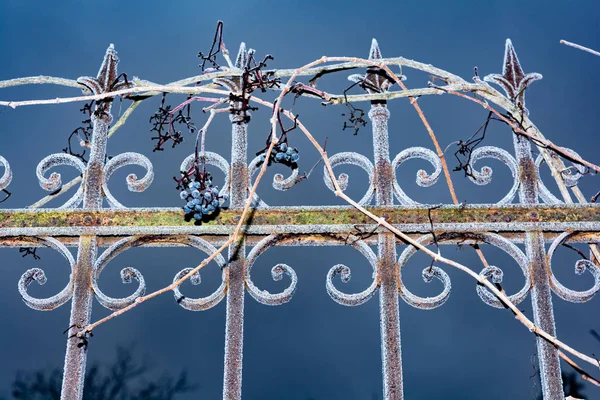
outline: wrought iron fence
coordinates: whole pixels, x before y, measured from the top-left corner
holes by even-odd
[[[202,80],[215,79],[213,86],[186,86],[197,78],[162,87],[143,81],[118,80],[116,52],[111,44],[96,78],[85,77],[65,84],[84,87],[97,102],[92,114],[88,161],[68,153],[52,154],[39,162],[36,171],[41,187],[54,193],[27,209],[0,209],[0,240],[4,246],[49,247],[62,254],[71,269],[71,279],[63,290],[50,298],[36,298],[27,293],[31,282],[45,283],[45,272],[37,267],[24,273],[17,285],[25,304],[37,310],[51,310],[71,301],[70,336],[67,342],[62,391],[62,399],[82,398],[88,341],[94,297],[104,307],[118,312],[144,302],[146,286],[141,272],[131,267],[121,270],[123,282],[138,281],[137,290],[125,299],[106,295],[97,284],[104,267],[120,253],[138,246],[193,246],[210,256],[227,243],[229,255],[216,254],[213,259],[222,270],[221,284],[211,295],[201,298],[186,297],[178,288],[182,278],[191,276],[192,282],[199,283],[198,271],[187,268],[175,274],[172,291],[180,307],[190,310],[207,310],[225,299],[227,316],[223,386],[223,399],[241,399],[245,292],[265,305],[277,305],[290,301],[298,283],[294,268],[280,263],[271,269],[274,280],[289,276],[289,286],[277,294],[261,290],[252,280],[252,269],[260,255],[273,246],[345,245],[353,247],[367,259],[373,271],[370,287],[356,294],[343,293],[333,284],[336,274],[347,282],[351,270],[341,263],[328,270],[325,288],[333,300],[345,306],[359,306],[374,296],[379,297],[383,393],[385,399],[403,399],[399,298],[419,309],[434,309],[447,301],[452,286],[447,272],[433,263],[423,270],[423,279],[443,282],[443,290],[435,297],[421,297],[411,292],[402,281],[402,269],[419,249],[413,244],[396,253],[408,238],[423,246],[436,245],[439,263],[439,245],[458,243],[496,247],[515,260],[525,277],[522,289],[507,297],[514,306],[530,296],[534,325],[526,325],[536,334],[543,394],[546,399],[564,399],[558,346],[539,331],[556,336],[551,293],[571,302],[587,302],[600,288],[600,269],[595,261],[600,209],[586,201],[576,185],[580,177],[597,167],[580,159],[576,152],[549,143],[530,121],[524,101],[526,85],[542,76],[524,73],[509,40],[506,45],[503,73],[470,82],[435,67],[402,58],[384,59],[375,40],[368,60],[320,59],[343,63],[325,67],[311,65],[297,70],[268,71],[255,77],[267,78],[307,75],[316,76],[357,67],[367,67],[366,74],[349,77],[368,93],[333,97],[316,89],[316,85],[278,84],[270,88],[312,97],[332,104],[371,101],[368,117],[372,125],[373,155],[345,152],[328,156],[323,150],[325,186],[340,196],[347,187],[348,175],[342,174],[336,180],[331,168],[352,163],[368,173],[369,185],[363,197],[352,206],[269,207],[252,188],[265,163],[277,162],[270,152],[286,152],[273,142],[266,153],[249,159],[247,145],[248,109],[239,108],[246,100],[249,67],[248,54],[242,45],[235,66],[207,70]],[[135,164],[146,169],[143,177],[128,175],[127,182],[130,191],[144,191],[153,181],[153,166],[146,156],[129,152],[107,159],[106,147],[112,121],[110,100],[118,94],[134,93],[136,102],[162,91],[196,94],[218,86],[233,92],[220,103],[231,104],[231,159],[202,149],[202,162],[225,173],[221,188],[211,199],[220,210],[197,226],[185,220],[181,208],[127,208],[110,192],[107,183],[115,170]],[[435,94],[460,95],[491,109],[491,103],[505,110],[497,115],[513,129],[514,151],[481,145],[475,140],[458,143],[460,156],[466,156],[465,173],[476,185],[486,185],[491,181],[492,169],[474,165],[487,157],[499,160],[509,168],[513,181],[507,194],[496,204],[457,204],[436,207],[414,201],[399,185],[395,170],[409,158],[429,161],[434,172],[418,171],[416,184],[429,187],[448,171],[442,152],[433,135],[436,152],[424,147],[389,148],[387,101],[407,96],[414,105],[419,96]],[[590,243],[592,257],[577,262],[576,273],[590,272],[594,279],[593,288],[579,292],[563,286],[552,273],[552,259],[556,248],[567,242]],[[420,89],[390,91],[391,84],[402,82],[403,75],[389,76],[386,65],[396,65],[428,72],[443,83]],[[482,282],[489,281],[501,289],[503,270],[490,264],[476,274],[478,295],[490,307],[509,308],[507,303]],[[550,165],[564,199],[554,196],[538,176],[544,162]],[[302,178],[292,165],[290,177],[276,175],[272,186],[279,190],[288,190]],[[48,172],[56,166],[73,166],[82,176],[64,185],[59,174]],[[10,154],[0,158],[4,171],[0,180],[0,190],[7,192],[11,181]],[[41,208],[49,198],[55,198],[74,186],[76,192],[58,208]],[[198,151],[181,162],[181,172],[198,168]],[[532,155],[532,144],[541,150],[536,160]],[[244,234],[229,241],[241,225]],[[363,116],[353,111],[351,117],[360,123]],[[499,84],[506,97],[487,83]],[[573,204],[569,189],[583,205]],[[67,247],[77,247],[76,259]],[[108,248],[99,255],[99,242]],[[563,158],[574,165],[565,169]],[[515,244],[525,243],[525,252]],[[229,200],[229,209],[221,208]]]

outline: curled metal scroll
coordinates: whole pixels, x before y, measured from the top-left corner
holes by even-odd
[[[469,176],[470,180],[479,185],[485,185],[491,182],[492,174],[493,173],[492,168],[485,166],[479,171],[474,167],[477,161],[484,158],[493,158],[502,162],[509,167],[513,180],[513,184],[506,196],[496,203],[496,205],[504,205],[512,202],[518,190],[519,184],[519,167],[517,162],[511,154],[500,148],[492,146],[483,146],[474,150],[471,155],[471,159],[472,175]]]
[[[229,195],[230,175],[230,169],[229,164],[223,157],[216,153],[208,151],[206,151],[204,155],[204,161],[207,165],[211,165],[215,166],[221,170],[225,175],[224,183],[221,187],[219,192],[219,196],[224,196],[219,199],[221,205],[225,200],[225,198]],[[180,171],[188,171],[193,167],[195,159],[195,154],[192,154],[184,159],[180,167]]]
[[[575,234],[574,232],[565,232],[558,236],[551,245],[548,252],[548,264],[550,281],[550,285],[553,291],[560,297],[565,300],[570,302],[581,303],[586,302],[592,298],[600,289],[600,267],[588,260],[582,259],[577,261],[575,265],[575,273],[578,275],[582,275],[586,270],[590,272],[594,279],[594,284],[592,288],[584,291],[576,291],[565,287],[558,281],[552,272],[552,259],[555,251],[559,247]]]
[[[259,242],[250,252],[247,257],[246,280],[246,285],[251,296],[261,303],[268,305],[279,305],[288,302],[292,297],[295,292],[297,284],[297,277],[295,271],[289,266],[285,264],[278,264],[271,269],[273,280],[280,280],[284,274],[288,275],[291,281],[288,287],[280,293],[273,294],[257,288],[251,278],[251,270],[257,258],[269,248],[286,241],[293,241],[297,239],[295,235],[275,234],[267,237]],[[350,306],[358,305],[362,304],[371,298],[378,288],[378,280],[377,257],[364,241],[351,237],[353,239],[352,246],[367,258],[373,270],[373,280],[370,286],[362,292],[354,294],[348,294],[340,291],[333,285],[333,280],[336,275],[340,274],[343,282],[345,283],[349,281],[351,274],[350,268],[342,264],[338,264],[334,266],[328,271],[326,279],[326,288],[328,293],[332,299],[340,304]],[[346,240],[339,237],[340,243]]]
[[[511,302],[518,304],[526,298],[531,286],[528,268],[528,260],[524,253],[514,244],[508,240],[496,234],[488,233],[448,233],[437,236],[438,242],[459,238],[472,241],[486,243],[499,248],[512,257],[518,264],[521,269],[525,279],[524,285],[518,293],[508,296]],[[434,309],[444,304],[450,295],[451,283],[449,276],[442,270],[433,266],[423,269],[423,277],[426,282],[431,282],[434,277],[441,281],[444,287],[441,293],[434,297],[420,297],[409,291],[400,278],[400,290],[402,298],[409,304],[419,309]],[[497,308],[504,308],[503,304],[488,289],[481,285],[477,285],[477,292],[484,303]],[[501,269],[493,266],[482,269],[480,273],[498,284],[502,281],[503,273]],[[418,250],[411,245],[405,249],[399,258],[400,275],[409,258]],[[420,244],[427,245],[434,243],[433,236],[429,234],[416,239]]]
[[[552,194],[544,184],[540,177],[540,167],[543,162],[545,162],[543,155],[539,154],[535,161],[538,178],[539,196],[546,204],[559,204],[564,202]],[[566,169],[560,172],[567,187],[571,187],[576,186],[579,180],[587,172],[587,168],[580,164],[572,163],[572,167]],[[578,153],[566,147],[562,147],[560,148],[578,157],[580,157]],[[556,154],[551,152],[551,155]]]
[[[393,175],[393,188],[395,196],[402,205],[417,205],[422,204],[413,200],[402,190],[400,185],[397,180],[396,170],[401,164],[410,159],[416,158],[425,160],[432,164],[434,171],[432,174],[428,174],[425,170],[418,170],[416,178],[416,183],[422,187],[429,187],[436,183],[442,171],[442,164],[438,156],[431,150],[421,147],[411,147],[400,152],[393,160],[391,164]]]
[[[83,174],[86,168],[85,164],[78,158],[72,155],[64,153],[56,153],[48,156],[41,160],[36,169],[36,173],[40,186],[47,191],[55,191],[61,188],[62,183],[60,173],[53,172],[48,179],[44,176],[50,169],[56,166],[63,165],[75,167],[79,172]],[[64,204],[58,208],[60,209],[76,207],[80,204],[83,198],[83,187],[81,184],[76,193]]]
[[[199,249],[209,254],[217,250],[205,240],[192,236],[185,236],[157,236],[127,237],[115,243],[103,252],[95,263],[92,278],[92,287],[98,300],[103,306],[112,310],[118,310],[128,306],[135,302],[137,298],[143,296],[146,288],[143,276],[136,268],[128,267],[121,270],[121,277],[124,283],[131,283],[133,279],[138,280],[138,287],[132,295],[124,298],[114,298],[106,295],[98,288],[98,280],[103,269],[114,257],[130,248],[156,243],[170,243],[185,244]],[[192,310],[206,309],[215,305],[225,296],[226,288],[226,283],[223,278],[221,285],[214,293],[207,297],[198,299],[184,298],[178,287],[174,289],[175,297],[184,308]],[[221,267],[225,265],[225,260],[219,255],[214,259]],[[174,281],[186,274],[180,271]],[[193,281],[199,284],[199,275]]]
[[[271,271],[272,277],[275,281],[280,281],[285,273],[291,280],[290,285],[280,293],[272,294],[265,290],[258,289],[251,278],[251,271],[256,259],[270,247],[275,246],[278,242],[283,241],[287,238],[286,235],[279,234],[277,235],[269,235],[255,245],[248,255],[246,261],[246,267],[245,278],[247,289],[251,296],[260,303],[267,305],[280,305],[289,301],[295,292],[297,284],[297,276],[295,272],[289,265],[281,263],[273,267]]]
[[[272,185],[274,189],[282,191],[290,189],[298,182],[299,171],[298,167],[291,170],[290,176],[286,178],[281,173],[276,173],[274,176]],[[249,187],[252,187],[254,177],[258,172],[261,169],[263,160],[260,156],[256,156],[248,165],[248,171]],[[255,192],[253,196],[253,201],[256,207],[261,208],[265,208],[269,207]]]
[[[360,293],[350,294],[344,293],[338,290],[334,285],[333,280],[336,275],[340,274],[343,283],[347,283],[351,277],[351,271],[349,267],[343,264],[338,264],[334,266],[328,271],[326,279],[326,288],[328,293],[333,300],[342,305],[349,306],[355,306],[363,304],[371,298],[378,288],[378,269],[377,256],[365,242],[354,238],[352,246],[362,254],[367,259],[373,270],[372,278],[373,278],[371,285]]]
[[[214,259],[221,270],[221,284],[218,289],[208,296],[200,298],[188,298],[181,293],[178,286],[173,290],[175,298],[181,307],[193,311],[200,311],[209,309],[215,306],[225,297],[227,290],[227,280],[226,261],[222,255],[218,254]],[[203,251],[209,255],[214,253],[218,250],[207,241],[193,236],[188,236],[189,242],[188,244]],[[192,268],[185,268],[174,276],[173,284],[193,270]],[[197,272],[190,277],[190,282],[194,285],[199,285],[201,282],[201,274]]]
[[[8,162],[4,157],[0,156],[0,166],[4,167],[4,171],[3,173],[0,177],[0,190],[2,190],[6,188],[11,183],[12,177],[12,171]]]
[[[44,245],[52,248],[58,251],[69,263],[71,270],[69,281],[65,287],[56,295],[46,298],[41,299],[30,296],[27,292],[27,287],[34,281],[41,285],[45,284],[47,280],[45,273],[41,268],[33,268],[26,271],[21,277],[18,283],[18,289],[24,301],[30,308],[43,311],[52,310],[66,303],[73,296],[73,270],[75,265],[75,261],[71,253],[62,243],[55,239],[50,237],[32,237],[27,239],[38,245]]]
[[[358,153],[352,152],[342,152],[334,155],[329,158],[332,169],[340,165],[348,164],[358,166],[367,172],[369,180],[367,191],[363,196],[358,203],[361,205],[368,205],[371,201],[374,195],[375,188],[374,185],[374,166],[368,158]],[[338,176],[337,180],[340,188],[343,192],[347,189],[349,182],[349,176],[345,173],[343,173]],[[331,191],[335,191],[333,183],[326,165],[324,167],[324,175],[323,175],[325,183]]]
[[[137,165],[146,169],[146,175],[139,180],[135,174],[129,174],[126,178],[128,189],[133,192],[143,192],[152,182],[154,177],[152,164],[148,158],[138,153],[131,152],[127,152],[118,155],[109,160],[104,167],[102,186],[107,201],[111,207],[121,209],[125,208],[120,202],[115,199],[108,188],[108,182],[113,173],[118,169],[124,166],[131,165]]]

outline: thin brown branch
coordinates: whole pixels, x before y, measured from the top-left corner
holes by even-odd
[[[560,350],[558,350],[558,353],[561,358],[581,375],[582,379],[583,379],[599,387],[600,387],[600,381],[595,378],[594,378],[579,366]]]

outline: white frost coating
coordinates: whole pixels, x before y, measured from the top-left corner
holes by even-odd
[[[477,161],[484,158],[493,158],[502,162],[508,166],[511,172],[513,179],[513,184],[509,192],[506,196],[496,203],[496,205],[502,205],[511,203],[517,193],[519,185],[519,167],[514,157],[506,151],[500,148],[493,146],[484,146],[474,150],[471,156],[472,176],[469,176],[469,179],[478,185],[485,185],[491,182],[493,172],[491,167],[485,166],[479,171],[474,167]]]
[[[435,169],[431,175],[422,169],[417,172],[416,183],[422,187],[429,187],[436,183],[442,171],[442,165],[438,156],[432,151],[426,148],[420,147],[412,147],[404,150],[397,155],[393,160],[391,164],[393,175],[393,188],[395,196],[402,205],[418,205],[422,204],[411,199],[401,188],[397,180],[396,168],[409,159],[417,158],[418,159],[424,159],[433,165]]]
[[[407,290],[403,297],[406,302],[414,307],[422,309],[431,309],[436,308],[445,303],[449,296],[451,289],[451,281],[447,273],[438,267],[432,265],[432,266],[424,268],[422,272],[422,278],[426,283],[430,283],[435,278],[442,282],[444,289],[439,295],[428,298],[426,302],[423,302],[419,296],[416,296]]]
[[[242,84],[242,75],[238,76],[233,76],[229,77],[217,78],[213,79],[213,82],[227,88],[232,92],[237,93],[241,92]],[[248,54],[245,43],[241,42],[236,59],[233,71],[243,71],[244,67],[248,67],[248,63],[249,59]],[[227,68],[221,67],[223,69]]]
[[[53,172],[48,179],[44,175],[52,168],[59,165],[63,165],[75,167],[82,174],[85,172],[86,168],[85,164],[78,158],[69,154],[63,153],[55,153],[44,158],[36,167],[36,173],[40,186],[47,191],[56,191],[62,186],[61,175],[62,174]],[[61,209],[77,207],[83,198],[83,187],[81,184],[76,193],[64,204],[57,209]]]
[[[368,82],[370,85],[366,85],[364,89],[369,93],[374,94],[372,93],[384,92],[388,90],[390,86],[394,84],[394,81],[390,80],[379,74],[372,73],[369,69],[374,69],[373,67],[369,67],[366,75],[356,74],[348,75],[348,80],[358,83]],[[380,48],[376,39],[373,37],[371,45],[368,60],[379,60],[383,58]],[[403,74],[397,75],[403,82],[407,79]],[[369,87],[371,85],[377,88],[377,91]]]
[[[509,300],[516,305],[523,301],[527,296],[531,288],[531,279],[529,269],[529,261],[526,255],[513,243],[497,234],[489,233],[484,233],[470,236],[478,239],[483,242],[499,248],[512,257],[517,263],[521,269],[525,279],[524,284],[520,291],[515,294],[508,296]],[[496,308],[504,309],[504,306],[485,286],[477,284],[476,289],[479,297],[487,304]],[[495,283],[501,283],[503,278],[503,270],[495,266],[491,266],[483,269],[479,274],[485,276]]]
[[[514,304],[518,304],[526,298],[531,286],[528,265],[528,260],[524,253],[513,243],[497,234],[488,233],[472,234],[467,233],[465,234],[447,234],[438,236],[438,242],[443,242],[445,236],[449,239],[453,237],[459,237],[489,244],[502,250],[512,257],[518,264],[525,278],[524,287],[517,293],[508,297]],[[404,300],[409,304],[417,308],[424,309],[432,309],[440,306],[446,301],[450,293],[451,286],[449,277],[444,274],[440,274],[444,271],[434,269],[431,274],[427,275],[429,272],[429,266],[423,272],[423,277],[426,282],[430,282],[433,276],[437,278],[445,285],[443,291],[439,296],[424,298],[415,295],[408,290],[401,279],[401,294]],[[498,308],[504,308],[501,302],[486,288],[477,284],[477,293],[486,304]],[[411,246],[406,248],[399,258],[398,262],[400,269],[400,275],[408,260],[417,250]],[[480,273],[500,283],[503,275],[502,271],[496,267],[486,268]],[[428,234],[420,237],[417,241],[425,246],[434,243],[432,234]]]
[[[282,191],[287,190],[294,186],[299,175],[299,168],[291,169],[291,173],[289,177],[285,178],[282,174],[276,173],[273,179],[273,188]],[[253,179],[263,165],[258,165],[263,161],[261,157],[257,156],[248,164],[248,171],[249,187],[253,186]],[[255,191],[253,198],[256,208],[267,208],[269,207],[258,195]]]
[[[0,178],[0,190],[2,190],[6,188],[11,183],[12,177],[12,172],[10,166],[8,162],[4,157],[0,156],[0,166],[4,167],[4,172]]]
[[[553,195],[544,184],[540,176],[540,171],[541,164],[545,162],[542,154],[539,154],[535,161],[538,178],[538,185],[540,198],[547,204],[560,204],[564,202]],[[561,174],[565,182],[566,186],[571,187],[576,186],[579,180],[586,172],[586,167],[580,164],[572,163],[572,167],[561,172]],[[566,147],[560,147],[565,151],[569,152],[578,157],[580,157],[578,153]]]
[[[98,280],[101,272],[108,262],[117,255],[126,250],[135,246],[135,242],[140,239],[133,237],[129,237],[121,240],[109,247],[95,262],[92,277],[92,287],[98,301],[105,307],[112,310],[117,310],[125,307],[133,303],[135,299],[145,294],[146,287],[144,278],[138,270],[130,267],[125,268],[121,270],[121,276],[123,283],[131,283],[132,278],[138,280],[138,287],[133,294],[125,298],[120,299],[107,296],[98,288]]]
[[[525,106],[525,90],[530,83],[536,80],[542,79],[542,75],[538,73],[531,73],[525,74],[521,66],[518,58],[510,39],[506,39],[502,74],[491,74],[484,77],[484,81],[494,83],[502,87],[510,101],[521,106],[525,113],[528,114],[528,111]]]
[[[398,261],[399,268],[400,294],[404,301],[413,307],[425,310],[430,310],[438,307],[444,304],[447,300],[450,294],[451,288],[451,281],[447,273],[435,266],[427,267],[423,270],[422,275],[425,282],[430,283],[434,277],[441,281],[443,285],[443,290],[439,295],[432,297],[421,297],[414,294],[407,289],[402,280],[402,269],[406,264],[408,260],[417,250],[414,246],[408,246],[401,254]],[[433,236],[429,234],[418,238],[417,242],[426,245],[433,243]]]
[[[343,152],[332,155],[329,159],[332,169],[340,165],[349,164],[357,166],[361,168],[367,172],[369,181],[367,190],[365,194],[358,203],[361,205],[368,205],[371,201],[375,193],[374,180],[374,166],[368,158],[356,152]],[[337,180],[341,190],[344,191],[347,189],[349,182],[349,176],[343,173],[338,176]],[[324,175],[323,173],[324,182],[331,191],[336,191],[326,166],[324,166]]]
[[[265,290],[258,289],[251,279],[251,270],[257,258],[269,248],[276,245],[280,241],[286,239],[285,235],[270,235],[259,242],[250,252],[247,257],[246,264],[245,278],[247,290],[254,299],[263,304],[268,305],[280,305],[289,302],[296,290],[297,282],[297,276],[294,270],[286,264],[280,263],[273,267],[271,271],[273,280],[278,281],[282,279],[284,272],[291,280],[290,285],[280,293],[272,294]]]
[[[155,243],[170,243],[185,244],[199,249],[210,255],[217,250],[205,240],[189,235],[185,236],[139,236],[125,238],[115,243],[103,252],[95,263],[92,278],[92,287],[97,299],[103,306],[112,310],[116,310],[121,309],[135,302],[137,298],[144,295],[146,287],[144,279],[141,273],[137,270],[130,267],[125,268],[120,272],[124,283],[130,283],[134,279],[138,280],[138,287],[133,294],[125,298],[114,298],[106,295],[98,288],[98,280],[103,269],[111,260],[119,254],[130,248]],[[224,267],[225,261],[220,254],[215,259],[219,266]],[[225,286],[224,280],[215,293],[222,292],[221,300],[224,296]],[[176,299],[183,297],[179,290],[174,290]],[[188,299],[188,303],[194,301],[194,299]]]
[[[220,199],[219,200],[222,205],[225,200],[226,196],[230,195],[229,194],[230,176],[230,169],[229,164],[223,157],[216,153],[208,151],[206,151],[204,155],[204,161],[207,165],[211,165],[215,166],[221,170],[225,175],[224,183],[221,187],[221,189],[219,192]],[[195,155],[191,154],[183,160],[180,167],[180,171],[187,171],[194,165]]]
[[[584,291],[577,291],[569,289],[562,285],[556,278],[552,272],[552,260],[555,250],[568,240],[574,233],[572,232],[565,232],[555,239],[551,245],[548,252],[548,262],[550,285],[553,291],[564,300],[571,302],[578,303],[588,302],[600,289],[600,267],[588,260],[582,259],[577,261],[575,267],[575,272],[577,275],[581,275],[587,270],[591,273],[594,279],[594,284],[592,288]]]
[[[378,288],[378,267],[377,256],[365,242],[356,238],[350,239],[354,241],[352,246],[360,252],[369,262],[373,270],[372,276],[373,280],[370,286],[362,292],[354,294],[349,294],[339,291],[334,285],[333,280],[336,275],[340,273],[343,284],[349,282],[351,276],[351,272],[350,268],[342,264],[338,264],[332,267],[328,272],[326,279],[326,286],[327,292],[333,300],[342,305],[349,306],[355,306],[363,304],[367,301],[374,295]]]
[[[181,307],[191,311],[201,311],[209,309],[215,306],[225,297],[227,290],[227,276],[226,263],[224,257],[219,254],[214,260],[222,270],[221,277],[222,281],[218,289],[208,296],[200,298],[188,298],[181,293],[178,286],[173,290],[175,298]],[[208,255],[215,253],[218,250],[212,245],[206,241],[197,237],[189,236],[189,244],[199,249]],[[173,283],[174,283],[187,274],[194,268],[185,268],[174,276]],[[201,282],[201,276],[198,271],[190,278],[190,282],[194,285],[199,285]]]
[[[146,169],[146,173],[144,177],[139,180],[135,174],[129,174],[126,178],[128,189],[133,192],[143,192],[152,182],[154,177],[152,164],[148,158],[141,154],[132,152],[127,152],[118,155],[109,160],[104,167],[102,186],[103,191],[107,201],[111,207],[122,209],[127,208],[117,201],[111,193],[108,187],[108,182],[114,171],[124,166],[131,165],[139,165]]]
[[[48,237],[41,237],[39,238],[30,238],[31,242],[40,245],[44,245],[58,251],[69,263],[71,270],[69,281],[63,290],[54,296],[42,299],[34,298],[27,293],[27,287],[35,280],[41,285],[45,284],[47,280],[46,276],[43,270],[39,268],[28,269],[21,277],[18,283],[18,289],[25,303],[31,308],[36,310],[45,311],[52,310],[66,303],[73,295],[73,272],[75,261],[70,251],[64,245],[54,238]]]
[[[273,178],[273,182],[272,187],[277,190],[283,191],[287,190],[291,188],[297,183],[297,179],[299,174],[299,168],[292,169],[291,175],[286,179],[282,174],[276,173]]]

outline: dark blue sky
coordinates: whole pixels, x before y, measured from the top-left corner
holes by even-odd
[[[372,37],[377,38],[384,56],[402,56],[435,65],[470,80],[475,65],[482,76],[501,71],[505,38],[511,38],[526,72],[539,72],[545,76],[526,93],[531,118],[548,138],[597,164],[597,133],[600,78],[600,58],[558,44],[561,38],[600,50],[600,5],[594,1],[474,1],[368,2],[338,1],[118,2],[67,1],[56,3],[1,1],[0,8],[0,80],[33,75],[76,77],[96,74],[107,46],[113,42],[120,58],[119,71],[163,84],[199,73],[197,51],[208,51],[217,20],[225,21],[224,41],[233,54],[243,40],[261,56],[270,52],[275,58],[268,66],[276,68],[298,67],[324,55],[367,56]],[[367,262],[350,249],[304,248],[278,248],[269,250],[255,267],[256,283],[273,291],[285,284],[270,282],[269,269],[278,262],[290,263],[299,276],[298,290],[290,304],[271,308],[246,298],[243,395],[245,399],[370,399],[382,394],[378,302],[376,298],[357,308],[342,307],[330,299],[325,290],[325,274],[331,266],[342,262],[352,267],[353,280],[340,289],[359,292],[370,284]],[[405,394],[409,399],[527,399],[535,391],[531,358],[535,351],[534,339],[509,313],[486,306],[477,297],[473,280],[447,267],[454,289],[447,304],[433,311],[416,310],[402,301],[400,305]],[[219,399],[222,386],[225,301],[209,311],[194,313],[179,308],[169,293],[97,329],[90,345],[88,363],[111,361],[116,346],[136,343],[135,354],[150,359],[157,372],[187,370],[200,389],[188,398]],[[0,303],[3,307],[0,334],[0,396],[7,394],[16,372],[62,367],[70,303],[52,312],[35,312],[24,305],[15,286],[27,268],[44,267],[49,279],[45,287],[31,287],[32,295],[51,296],[63,287],[68,277],[67,267],[57,254],[41,250],[42,260],[22,259],[16,249],[0,249]],[[68,134],[80,124],[79,104],[6,109],[0,116],[0,152],[13,166],[12,198],[1,207],[25,207],[45,195],[35,179],[35,167],[42,158],[65,147]],[[125,127],[109,141],[108,154],[136,151],[149,156],[155,168],[155,183],[143,194],[128,194],[122,181],[129,171],[118,171],[112,180],[113,193],[128,206],[181,206],[171,178],[194,146],[191,137],[177,148],[152,154],[148,119],[158,106],[158,98],[142,103]],[[106,269],[100,283],[109,295],[129,295],[132,289],[119,283],[118,270],[129,264],[141,270],[151,290],[167,285],[181,268],[196,265],[203,255],[189,249],[133,249],[119,256]],[[344,108],[321,107],[316,100],[301,99],[294,109],[321,143],[328,136],[328,152],[358,151],[372,159],[370,124],[356,136],[342,129]],[[451,141],[468,138],[488,115],[481,107],[456,98],[438,96],[419,100],[444,149]],[[600,354],[599,343],[589,334],[590,328],[600,331],[598,298],[579,306],[554,298],[559,338],[585,352]],[[434,147],[408,100],[391,103],[390,144],[392,157],[408,146]],[[319,169],[311,179],[284,193],[269,189],[270,172],[260,189],[263,197],[270,205],[341,204],[324,187]],[[495,179],[489,187],[477,187],[457,172],[453,176],[459,199],[475,203],[499,201],[510,187],[508,168],[492,161]],[[444,181],[424,190],[414,184],[415,171],[428,165],[416,162],[403,166],[400,180],[407,193],[419,201],[432,204],[451,201]],[[2,89],[0,100],[50,98],[79,94],[76,89],[39,85]],[[575,254],[563,249],[553,271],[572,289],[590,288],[592,279],[573,276]],[[403,273],[407,286],[420,295],[435,295],[441,284],[424,285],[419,276],[428,259],[416,255]],[[517,291],[524,280],[515,263],[495,249],[484,249],[486,257],[505,270],[507,291]],[[229,122],[222,118],[208,131],[207,148],[229,158],[230,145]],[[249,154],[261,149],[268,132],[268,111],[258,110],[250,126]],[[497,124],[490,130],[486,143],[512,151],[511,131]],[[299,134],[289,139],[301,152],[301,170],[308,170],[319,157]],[[200,288],[184,287],[191,294],[207,294],[219,285],[216,267],[205,270]],[[473,251],[444,247],[445,254],[478,269],[482,267]],[[347,84],[346,73],[319,81],[323,89],[339,94]],[[361,170],[349,168],[353,175],[349,195],[360,198],[367,182]],[[419,72],[406,70],[408,87],[424,87],[429,77]],[[598,191],[598,178],[586,177],[580,187],[589,198]],[[600,398],[600,389],[587,385],[587,398]],[[108,313],[95,301],[93,321]],[[196,105],[195,122],[200,126],[205,119]],[[520,305],[531,316],[530,297]],[[119,102],[114,102],[113,115],[119,114]],[[65,168],[64,180],[75,175]]]

